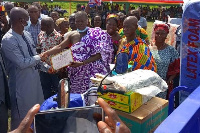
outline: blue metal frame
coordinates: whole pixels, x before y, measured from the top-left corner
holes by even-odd
[[[199,87],[193,91],[184,102],[175,109],[161,124],[156,130],[154,133],[200,133],[200,93],[200,87]],[[180,86],[182,87],[175,88],[175,90],[171,93],[174,93],[170,95],[173,96],[175,93],[176,92],[180,90],[191,90],[186,87]],[[172,99],[171,97],[170,101],[170,106],[172,106],[174,102],[173,103]],[[171,111],[173,110],[171,109],[170,109]]]

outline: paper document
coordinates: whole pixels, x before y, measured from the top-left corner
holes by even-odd
[[[65,50],[57,54],[52,56],[51,59],[51,64],[53,68],[53,69],[57,70],[64,67],[68,66],[70,63],[74,61],[72,55],[71,49],[66,49],[68,50]]]

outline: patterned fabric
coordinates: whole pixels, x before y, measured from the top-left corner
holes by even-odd
[[[41,52],[44,52],[48,50],[61,43],[62,39],[62,35],[55,30],[48,36],[46,33],[47,32],[42,31],[39,33],[38,38],[38,42],[37,49],[41,49]],[[47,63],[50,63],[48,59]]]
[[[169,33],[170,25],[166,24],[156,24],[154,28],[154,31],[161,30],[163,30],[167,33]]]
[[[151,49],[151,51],[157,65],[157,72],[160,77],[165,80],[167,80],[167,76],[168,68],[170,71],[169,75],[172,75],[176,73],[179,73],[180,70],[179,65],[179,54],[175,49],[175,48],[169,45],[169,46],[162,50],[157,50]],[[169,69],[170,64],[174,64],[175,65],[171,65],[171,66]]]
[[[81,61],[81,62],[88,59],[89,58],[93,55],[100,53],[102,58],[96,61],[74,68],[72,67],[68,67],[68,69],[70,80],[71,93],[83,93],[88,89],[89,89],[90,82],[90,78],[95,76],[96,73],[106,74],[109,70],[109,63],[111,63],[113,55],[113,50],[111,42],[111,38],[107,33],[103,31],[99,28],[90,28],[85,36],[81,38],[81,41],[77,43],[72,45],[71,49],[73,54],[74,61]]]
[[[139,27],[138,28],[136,31],[136,36],[139,37],[144,40],[146,41],[150,40],[148,38],[148,34],[147,33],[143,28]],[[124,32],[122,27],[119,31],[119,35],[123,38],[125,38]]]
[[[123,49],[122,47],[121,52],[127,53],[129,57],[129,65],[132,65],[132,70],[142,69],[146,69],[151,70],[156,72],[157,70],[155,62],[153,57],[147,45],[143,42],[141,38],[137,37],[137,38],[123,46]],[[122,44],[125,40],[126,42],[126,38],[125,37],[122,41]]]
[[[27,28],[26,30],[31,34],[35,44],[36,47],[37,45],[37,39],[39,32],[40,34],[41,28],[41,22],[39,19],[38,22],[36,25],[30,24]]]

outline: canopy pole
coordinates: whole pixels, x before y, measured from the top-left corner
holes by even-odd
[[[127,16],[129,12],[129,5],[130,5],[127,1],[126,4],[126,12]]]
[[[71,0],[70,1],[69,7],[70,11],[69,17],[71,14]]]

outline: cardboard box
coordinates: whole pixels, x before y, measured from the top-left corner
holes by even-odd
[[[116,109],[129,113],[133,112],[135,110],[141,106],[142,104],[142,95],[138,93],[132,92],[128,92],[124,94],[125,95],[114,93],[109,93],[99,96],[102,98],[113,108]]]
[[[168,115],[168,101],[157,97],[155,97],[151,99],[151,100],[144,104],[132,113],[130,114],[120,111],[115,110],[119,116],[124,123],[128,126],[132,133],[148,133],[153,132],[156,128]]]

